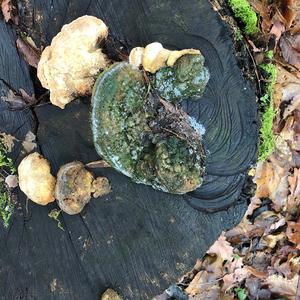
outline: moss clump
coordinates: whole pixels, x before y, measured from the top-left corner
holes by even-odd
[[[59,216],[62,210],[54,209],[52,210],[48,213],[48,215],[49,217],[57,222],[57,224],[58,228],[59,228],[64,231],[65,231],[61,222],[59,219]]]
[[[269,105],[269,106],[262,116],[262,123],[260,131],[260,140],[259,151],[259,155],[258,159],[260,160],[264,160],[273,152],[275,145],[275,137],[273,133],[273,120],[276,114],[273,105]]]
[[[277,72],[276,66],[271,63],[265,64],[260,65],[261,70],[265,73],[266,81],[264,88],[264,95],[260,99],[260,104],[263,111],[262,118],[262,123],[260,131],[259,158],[257,159],[261,160],[265,160],[273,151],[275,147],[275,137],[273,131],[273,120],[276,114],[273,105],[272,97],[273,93],[273,89],[276,82]]]
[[[268,94],[272,95],[273,92],[273,88],[276,82],[277,74],[277,69],[275,65],[271,63],[267,63],[269,64],[262,64],[258,66],[266,73],[266,79],[267,83],[266,84],[266,91]]]
[[[270,50],[265,53],[265,54],[268,59],[273,59],[274,58],[274,54],[273,50]]]
[[[253,9],[251,7],[247,0],[229,0],[229,5],[233,12],[235,17],[240,21],[243,23],[245,32],[246,33],[250,35],[255,33],[258,31],[257,24],[257,16]]]
[[[2,184],[0,187],[0,216],[2,220],[4,226],[6,229],[9,225],[9,221],[14,210],[14,204],[12,200],[10,195],[9,195],[8,191],[6,191],[4,186]]]
[[[7,150],[3,143],[2,143],[0,139],[0,168],[1,174],[4,173],[7,175],[11,174],[15,174],[16,173],[16,169],[13,163],[12,159],[7,156]],[[5,170],[6,168],[6,172]],[[9,174],[8,173],[9,171]]]
[[[0,183],[0,217],[2,220],[4,227],[8,228],[9,224],[9,221],[14,210],[14,204],[11,197],[10,193],[8,189],[4,183]],[[0,139],[0,174],[3,181],[5,177],[16,173],[16,170],[11,159],[7,156],[7,150],[8,150],[2,142]]]
[[[241,30],[237,27],[235,27],[234,30],[236,41],[241,41],[243,40],[243,36]]]

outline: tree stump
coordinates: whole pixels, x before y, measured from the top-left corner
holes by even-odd
[[[147,186],[133,183],[130,179],[112,169],[99,169],[95,174],[108,176],[114,191],[103,198],[90,202],[81,214],[73,216],[62,214],[64,231],[60,230],[55,222],[47,216],[56,204],[43,207],[27,201],[23,193],[19,192],[17,208],[8,231],[1,229],[0,240],[0,283],[3,299],[96,299],[108,287],[114,288],[126,299],[149,299],[166,288],[192,267],[197,257],[201,257],[221,232],[239,222],[247,206],[243,192],[248,168],[255,161],[258,135],[255,93],[243,78],[234,56],[234,50],[230,30],[206,0],[175,1],[169,0],[126,0],[96,1],[64,0],[57,2],[42,0],[19,1],[20,27],[40,46],[48,45],[63,25],[80,16],[87,14],[99,17],[108,25],[111,37],[126,49],[144,45],[157,40],[167,48],[174,49],[193,48],[200,49],[205,57],[211,76],[204,95],[200,101],[186,101],[183,105],[184,109],[203,124],[206,129],[204,137],[207,153],[207,167],[203,185],[196,191],[183,196],[164,193]],[[75,100],[63,110],[48,104],[18,111],[11,111],[7,103],[0,101],[0,130],[14,135],[21,141],[29,130],[37,133],[39,151],[50,161],[54,175],[62,164],[78,159],[85,163],[100,159],[94,149],[89,121],[90,115],[90,98]],[[0,96],[7,96],[9,89],[18,90],[22,88],[30,95],[34,92],[34,85],[27,65],[18,54],[15,47],[16,36],[13,27],[0,20]],[[16,145],[13,154],[17,164],[22,157],[21,145]]]

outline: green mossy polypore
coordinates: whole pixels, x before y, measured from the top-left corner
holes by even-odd
[[[255,12],[251,7],[247,0],[229,0],[229,5],[233,12],[235,17],[244,24],[244,32],[250,35],[255,33],[258,31],[257,22],[258,21],[257,16]]]
[[[116,63],[100,75],[94,87],[93,96],[93,103],[94,107],[92,119],[94,126],[103,128],[97,134],[97,138],[95,142],[96,150],[111,164],[115,166],[119,166],[119,171],[124,172],[125,169],[128,174],[133,174],[135,164],[140,158],[143,148],[143,142],[145,134],[149,131],[146,116],[143,112],[144,103],[146,98],[146,88],[142,73],[134,69],[127,65]]]
[[[185,55],[179,58],[176,62],[173,67],[165,67],[159,70],[154,76],[153,85],[158,92],[161,97],[166,100],[170,102],[177,103],[184,99],[188,99],[195,100],[199,98],[203,95],[206,85],[209,79],[209,73],[208,69],[204,65],[204,57],[201,55],[196,55]]]
[[[204,170],[204,153],[201,142],[201,136],[187,123],[183,123],[197,136],[191,143],[179,135],[173,127],[168,132],[167,123],[169,122],[165,107],[158,98],[153,95],[151,87],[147,86],[142,72],[127,63],[116,63],[100,75],[94,87],[92,99],[93,108],[92,115],[92,126],[95,146],[98,153],[115,168],[124,174],[132,178],[134,182],[148,184],[157,189],[172,193],[181,194],[196,189],[202,182],[202,177]],[[175,119],[179,123],[179,114]]]
[[[174,136],[171,136],[157,144],[156,149],[156,173],[161,183],[169,190],[178,190],[189,191],[191,186],[199,186],[202,182],[202,178],[198,175],[202,173],[203,167],[196,151],[192,148],[187,146],[186,142]]]

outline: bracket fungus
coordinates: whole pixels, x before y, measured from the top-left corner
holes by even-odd
[[[150,77],[152,80],[153,86],[161,97],[165,100],[175,103],[187,98],[193,100],[200,98],[203,94],[210,76],[208,70],[204,65],[204,58],[200,51],[195,49],[191,49],[175,50],[173,51],[163,48],[162,44],[155,42],[147,45],[145,48],[137,47],[132,49],[129,56],[129,63],[136,67],[143,66],[144,70],[151,73]]]
[[[20,189],[24,192],[29,199],[38,204],[42,205],[46,205],[51,202],[55,201],[54,192],[56,181],[55,177],[51,175],[49,162],[41,155],[36,152],[25,157],[21,162],[18,168],[19,182]]]
[[[205,167],[204,162],[205,157],[201,134],[198,129],[202,126],[187,115],[183,110],[160,98],[155,90],[155,86],[145,80],[143,72],[134,65],[124,62],[113,65],[101,74],[96,81],[93,92],[92,101],[93,108],[92,113],[92,127],[95,147],[98,153],[112,166],[127,176],[131,177],[133,181],[150,185],[156,189],[177,194],[182,194],[194,190],[201,185]]]
[[[84,165],[80,161],[75,161],[62,166],[59,170],[57,176],[57,181],[55,189],[55,196],[57,200],[59,207],[65,212],[71,215],[80,213],[84,207],[90,200],[92,195],[96,198],[97,197],[102,196],[110,192],[111,188],[108,181],[106,177],[99,177],[95,179],[91,172],[85,169]]]
[[[90,94],[96,77],[99,72],[109,65],[109,60],[99,47],[99,43],[108,36],[108,29],[102,20],[92,16],[83,16],[64,26],[61,31],[53,39],[50,46],[45,48],[39,61],[37,74],[43,86],[50,90],[50,101],[55,105],[63,109],[67,103],[71,102],[76,96],[82,96]]]

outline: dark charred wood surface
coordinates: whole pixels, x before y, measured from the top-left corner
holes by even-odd
[[[254,92],[243,78],[237,66],[229,29],[222,22],[207,0],[178,1],[162,0],[65,1],[28,0],[19,2],[20,28],[28,33],[38,45],[48,45],[63,25],[84,14],[94,15],[104,20],[115,40],[128,49],[158,40],[167,48],[179,49],[191,47],[201,49],[212,77],[204,95],[198,102],[187,101],[182,105],[188,113],[198,119],[206,128],[205,141],[207,153],[207,171],[204,184],[199,190],[184,196],[172,195],[154,190],[150,187],[133,183],[125,176],[109,168],[97,170],[97,175],[108,176],[114,191],[103,198],[91,201],[80,215],[70,216],[62,213],[64,232],[47,215],[57,204],[52,204],[45,207],[35,205],[19,191],[17,207],[9,230],[0,229],[0,275],[1,299],[96,299],[108,286],[116,289],[127,299],[149,299],[160,292],[191,268],[197,257],[201,257],[221,232],[239,222],[246,208],[245,201],[235,202],[241,198],[247,170],[255,160],[257,139],[256,108]],[[87,163],[99,159],[93,145],[89,121],[90,115],[89,99],[78,99],[62,110],[49,104],[38,106],[33,109],[11,110],[4,101],[0,100],[0,130],[16,135],[21,141],[29,130],[37,133],[39,150],[50,161],[54,175],[62,164],[77,160]],[[27,64],[19,57],[15,47],[16,38],[13,27],[0,20],[0,96],[6,96],[10,88],[17,91],[21,88],[31,95],[34,89]],[[18,163],[24,154],[19,144],[14,148],[13,157]],[[214,213],[206,212],[230,206],[231,207]]]

